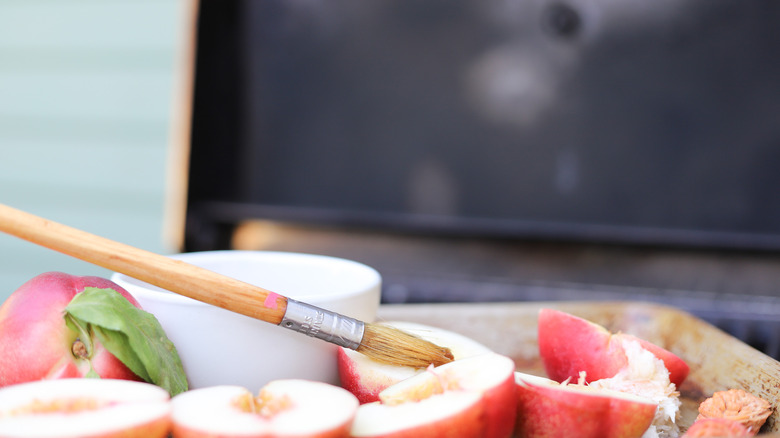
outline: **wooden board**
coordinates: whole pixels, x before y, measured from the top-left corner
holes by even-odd
[[[709,324],[681,310],[663,305],[637,302],[524,302],[512,303],[385,305],[380,308],[379,319],[387,321],[399,320],[421,323],[443,328],[466,335],[515,360],[519,371],[540,375],[544,375],[538,353],[537,334],[537,316],[539,309],[546,307],[562,310],[603,325],[611,331],[628,333],[641,337],[666,348],[684,359],[691,368],[690,375],[680,388],[682,403],[680,424],[684,431],[693,421],[697,413],[698,404],[715,391],[740,388],[763,398],[776,407],[780,404],[780,363]],[[765,436],[780,437],[780,415],[776,409],[760,432]]]

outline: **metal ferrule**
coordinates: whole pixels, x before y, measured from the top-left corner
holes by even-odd
[[[279,325],[294,331],[354,350],[359,346],[364,334],[364,322],[304,303],[287,298],[287,310]]]

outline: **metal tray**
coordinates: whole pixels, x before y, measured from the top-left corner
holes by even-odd
[[[537,332],[537,316],[539,309],[546,307],[562,310],[600,324],[614,332],[620,331],[638,336],[664,347],[678,355],[688,363],[691,369],[690,375],[680,388],[682,403],[680,425],[684,431],[695,419],[699,403],[716,391],[734,388],[741,388],[770,402],[775,410],[761,430],[762,436],[780,437],[780,414],[777,409],[780,401],[780,363],[712,325],[676,308],[663,305],[639,302],[558,302],[472,303],[397,305],[382,305],[379,312],[379,320],[401,320],[421,323],[443,328],[466,335],[515,360],[518,370],[539,375],[545,375],[538,355]]]

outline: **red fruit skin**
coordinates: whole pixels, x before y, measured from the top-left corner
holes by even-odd
[[[589,438],[602,437],[602,430],[609,407],[609,401],[604,397],[591,397],[587,396],[575,397],[563,391],[546,390],[532,385],[517,385],[518,399],[516,428],[514,437],[523,438],[553,438],[564,437],[568,433],[576,433],[576,437]]]
[[[139,309],[139,303],[125,290],[109,280],[93,276],[76,276],[59,272],[48,272],[34,277],[19,288],[4,302],[0,309],[0,386],[51,378],[82,377],[89,371],[89,362],[72,355],[71,347],[79,334],[68,328],[63,317],[65,308],[76,294],[89,287],[114,289]],[[93,368],[101,377],[131,380],[141,380],[94,338]]]
[[[633,438],[640,437],[652,423],[657,406],[650,401],[641,402],[585,392],[573,392],[547,386],[533,384],[520,378],[516,385],[518,402],[517,410],[518,414],[514,437],[524,438],[551,438],[575,436],[579,438]]]
[[[638,341],[641,346],[663,361],[670,374],[670,379],[678,388],[687,376],[690,368],[681,358],[659,346],[627,334],[612,334],[604,327],[579,317],[553,309],[542,309],[539,314],[538,323],[538,340],[540,356],[548,377],[559,382],[570,379],[576,382],[581,371],[586,371],[586,380],[589,382],[612,377],[628,364],[624,350],[623,343],[626,339]]]
[[[428,424],[389,435],[391,438],[445,438],[449,437],[472,438],[479,438],[484,437],[480,417],[483,411],[477,404],[459,414],[457,418],[450,419],[450,421],[445,420]]]
[[[586,371],[588,382],[613,377],[627,361],[622,346],[616,346],[609,332],[603,327],[581,318],[554,309],[541,309],[538,318],[538,338],[539,350],[547,376],[556,381],[561,382],[569,378],[576,382],[581,371]]]
[[[602,422],[610,426],[607,433],[603,434],[602,437],[607,438],[641,437],[650,426],[653,421],[657,407],[656,403],[637,403],[629,400],[615,399],[610,399],[609,414]]]
[[[453,416],[414,427],[382,434],[378,434],[362,436],[362,438],[472,438],[484,438],[484,412],[481,401],[461,411],[453,413]]]
[[[355,365],[353,361],[349,359],[341,346],[337,351],[338,370],[340,381],[340,386],[352,393],[358,400],[360,404],[379,401],[379,393],[393,382],[387,382],[387,384],[379,384],[373,386],[362,384],[357,370],[355,370]]]
[[[171,436],[172,425],[169,417],[165,417],[159,419],[153,420],[145,424],[139,425],[131,429],[118,432],[114,431],[98,435],[90,435],[84,438],[167,438]]]
[[[485,410],[483,416],[484,438],[507,438],[513,436],[518,413],[518,401],[516,385],[514,374],[500,385],[489,390],[483,395],[483,400],[482,404]]]

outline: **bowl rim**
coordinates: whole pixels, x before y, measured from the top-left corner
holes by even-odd
[[[320,301],[339,300],[355,296],[374,289],[381,293],[382,275],[374,268],[363,263],[344,258],[318,254],[284,251],[242,250],[208,250],[169,254],[165,256],[184,261],[210,259],[218,257],[225,261],[225,257],[244,259],[248,257],[260,259],[272,258],[285,260],[300,259],[311,261],[343,265],[362,272],[367,277],[362,287],[352,287],[350,291],[317,296],[315,299],[303,298],[293,298],[314,303]],[[212,305],[178,294],[163,289],[119,272],[113,272],[110,279],[133,296],[140,295],[144,298],[156,300],[167,303],[212,307]],[[134,286],[132,290],[128,290],[127,284]],[[283,290],[278,292],[283,295]]]

